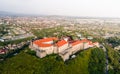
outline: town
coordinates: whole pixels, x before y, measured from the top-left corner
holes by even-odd
[[[120,74],[120,7],[120,0],[0,0],[0,74]]]
[[[84,71],[82,70],[89,68],[91,73],[92,74],[94,71],[94,69],[91,69],[96,67],[100,69],[101,74],[105,71],[107,72],[116,69],[118,73],[119,72],[119,68],[120,58],[119,59],[120,51],[120,23],[120,19],[104,18],[86,18],[76,17],[56,16],[39,16],[35,17],[31,16],[27,17],[28,16],[8,16],[4,17],[0,17],[0,62],[8,62],[3,64],[7,66],[3,68],[6,70],[5,68],[8,68],[7,63],[12,66],[15,63],[17,65],[14,65],[15,69],[17,69],[16,66],[20,68],[20,70],[24,70],[20,66],[26,65],[28,66],[24,67],[26,70],[26,72],[29,67],[32,71],[33,66],[39,69],[40,73],[42,73],[42,69],[47,69],[45,68],[53,67],[50,69],[54,69],[53,66],[55,66],[61,69],[61,67],[65,67],[65,69],[69,69],[70,72],[72,68],[69,66],[75,67],[79,67],[81,72],[83,71],[83,74],[86,74],[86,70]],[[2,71],[2,63],[0,64],[1,68],[0,68]],[[117,57],[113,59],[114,56],[118,56]],[[13,62],[11,63],[11,61],[16,61],[18,62]],[[99,65],[103,67],[99,68]],[[11,70],[12,72],[13,68],[10,68]],[[55,70],[53,70],[57,72],[59,71]],[[16,63],[20,63],[22,64],[17,64]],[[74,71],[77,72],[77,69]],[[45,67],[43,68],[41,69],[41,67]],[[32,63],[35,62],[34,64]],[[114,63],[115,65],[112,64]],[[33,65],[28,65],[31,64]]]
[[[86,38],[95,40],[92,38],[102,38],[107,39],[111,37],[118,37],[118,38],[120,37],[119,22],[120,24],[119,19],[113,19],[91,18],[93,19],[85,18],[87,19],[83,18],[71,17],[55,16],[43,16],[39,17],[0,17],[0,41],[1,43],[0,48],[3,49],[7,48],[7,45],[9,48],[12,44],[12,47],[9,49],[16,49],[16,44],[14,43],[9,43],[10,41],[14,41],[22,39],[33,38],[42,38],[52,36],[58,36],[62,34],[62,35],[66,35],[65,33],[67,33],[67,35],[70,35],[75,39],[84,39]],[[55,32],[50,35],[49,31],[46,31],[49,33],[45,34],[41,34],[42,30],[46,29],[46,30],[50,28],[54,28],[57,29],[56,32]],[[62,27],[62,30],[58,32],[57,30],[59,30],[59,27]],[[7,50],[1,50],[1,54],[5,52]],[[23,44],[24,43],[19,43],[19,45]],[[115,26],[110,26],[113,25]],[[116,47],[115,50],[117,47],[116,45]],[[89,26],[90,25],[92,26]]]

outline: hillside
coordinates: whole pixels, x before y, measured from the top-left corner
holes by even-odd
[[[118,51],[116,51],[112,48],[106,45],[106,46],[108,53],[109,64],[108,67],[109,70],[108,71],[109,74],[120,74],[120,55]]]
[[[96,48],[91,48],[87,50],[83,51],[80,52],[76,54],[77,56],[76,58],[69,60],[68,61],[64,63],[61,58],[57,55],[53,54],[46,57],[42,59],[39,58],[35,56],[35,53],[28,48],[26,48],[23,50],[17,55],[9,58],[3,62],[0,63],[0,73],[3,74],[34,74],[32,73],[37,74],[87,74],[91,73],[91,71],[94,73],[99,73],[99,74],[104,72],[104,60],[99,57],[101,55],[103,56],[102,58],[104,57],[103,53],[104,52],[100,49]],[[95,65],[92,66],[91,63],[95,63]],[[99,67],[97,66],[101,66],[99,65],[103,64],[103,66]],[[101,61],[103,60],[103,62],[99,62]],[[95,60],[96,58],[97,62]],[[92,57],[93,55],[93,59]],[[96,65],[96,68],[95,66]]]

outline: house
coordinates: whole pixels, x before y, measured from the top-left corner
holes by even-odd
[[[120,50],[120,46],[117,46],[113,48],[116,50]]]
[[[5,54],[7,52],[3,49],[1,49],[0,52],[0,54]]]

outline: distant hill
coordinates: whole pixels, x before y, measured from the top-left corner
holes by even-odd
[[[0,11],[0,17],[9,16],[42,16],[55,17],[63,17],[77,19],[75,18],[84,19],[120,19],[120,18],[114,17],[96,17],[82,16],[72,16],[60,15],[56,15],[42,14],[28,14],[18,13],[5,11]]]
[[[46,16],[46,15],[34,14],[26,14],[20,13],[10,12],[4,11],[0,11],[0,17],[9,16]]]
[[[1,11],[0,12],[0,16],[15,16],[16,14],[11,12]]]
[[[4,11],[0,11],[0,17],[9,16],[35,16],[30,14],[17,13]]]

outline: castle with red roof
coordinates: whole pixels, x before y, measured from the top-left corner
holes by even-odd
[[[64,37],[61,39],[59,39],[55,37],[48,37],[50,38],[45,38],[33,41],[32,43],[31,41],[30,48],[35,51],[36,51],[36,55],[41,58],[45,57],[47,55],[55,53],[55,54],[59,54],[64,61],[68,60],[70,56],[76,53],[81,50],[88,49],[86,48],[95,47],[93,46],[99,47],[99,43],[97,42],[93,43],[93,42],[87,39],[79,40],[69,40],[69,37]]]

